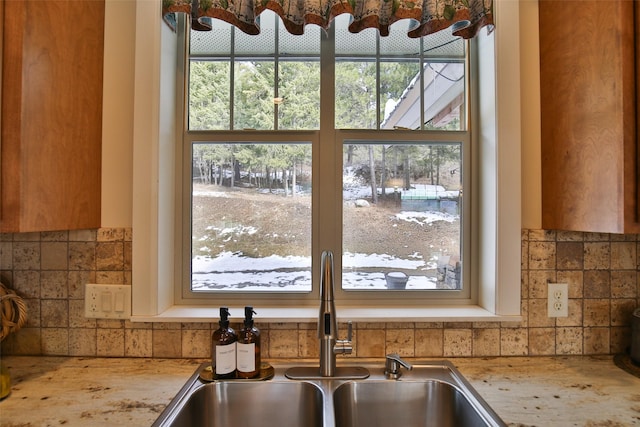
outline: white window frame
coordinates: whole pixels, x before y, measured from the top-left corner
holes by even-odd
[[[392,310],[375,305],[355,306],[337,304],[340,318],[361,321],[409,320],[414,321],[520,321],[521,174],[519,18],[519,3],[506,0],[494,0],[496,28],[489,36],[484,29],[478,37],[479,62],[477,70],[480,82],[478,117],[472,117],[472,123],[479,124],[477,151],[480,166],[480,178],[474,182],[473,194],[479,196],[478,213],[480,231],[477,243],[477,271],[471,271],[478,279],[477,306],[450,304],[396,307]],[[174,88],[176,67],[171,58],[178,58],[175,44],[167,41],[176,36],[160,19],[160,3],[138,0],[136,6],[136,59],[134,121],[132,321],[211,321],[217,306],[177,305],[175,281],[179,280],[180,267],[174,252],[182,247],[174,231],[182,221],[180,210],[176,208],[181,191],[176,185],[176,168],[174,159],[179,149],[175,143],[182,113],[177,111]],[[261,318],[266,321],[289,322],[313,322],[317,320],[317,306],[297,306],[284,303],[261,308]],[[231,306],[232,314],[240,317],[241,309]]]

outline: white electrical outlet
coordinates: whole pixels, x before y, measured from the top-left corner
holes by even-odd
[[[548,283],[548,317],[568,317],[568,283]]]
[[[117,319],[129,319],[131,316],[131,286],[127,285],[99,284],[86,284],[85,289],[85,317],[90,318]]]

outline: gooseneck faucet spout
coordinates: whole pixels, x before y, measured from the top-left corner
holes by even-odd
[[[333,254],[329,251],[323,251],[321,259],[320,294],[320,304],[318,324],[318,337],[320,341],[320,375],[323,377],[330,377],[334,376],[336,367],[336,354],[351,354],[352,350],[351,342],[352,334],[351,322],[348,327],[348,336],[347,340],[338,340],[337,318],[334,300]]]

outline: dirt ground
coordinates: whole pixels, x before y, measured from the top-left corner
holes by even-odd
[[[214,256],[222,250],[231,251],[242,250],[246,255],[260,257],[276,254],[309,256],[309,249],[311,238],[310,220],[311,216],[309,196],[286,197],[282,195],[262,194],[253,189],[247,189],[197,185],[195,189],[193,215],[194,255],[205,255]],[[367,207],[357,207],[351,203],[344,203],[345,231],[357,242],[347,249],[351,252],[389,254],[406,259],[417,252],[427,258],[432,251],[444,254],[457,254],[460,222],[437,221],[428,226],[412,222],[399,220],[394,216],[401,210],[394,200],[381,200],[378,204]],[[249,229],[242,233],[223,233],[223,229],[236,228],[254,223],[260,229],[252,235]]]

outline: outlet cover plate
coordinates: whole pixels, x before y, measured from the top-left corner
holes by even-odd
[[[119,284],[85,284],[85,318],[114,319],[129,319],[131,316],[131,286]]]
[[[548,283],[548,317],[568,317],[568,283]]]

